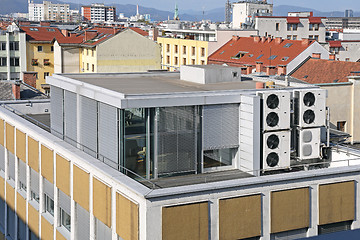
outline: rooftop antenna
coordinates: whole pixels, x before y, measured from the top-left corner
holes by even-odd
[[[231,4],[229,0],[227,0],[227,2],[225,4],[225,21],[226,23],[230,23],[231,19],[230,20],[231,16]]]
[[[203,21],[205,19],[204,14],[205,16],[205,7],[203,5],[202,9]]]

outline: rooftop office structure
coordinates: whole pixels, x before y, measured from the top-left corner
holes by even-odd
[[[218,239],[269,239],[284,236],[308,237],[339,229],[358,228],[360,219],[355,213],[358,203],[356,196],[359,166],[350,164],[358,164],[355,150],[346,151],[341,147],[332,151],[321,132],[326,126],[326,91],[299,82],[270,79],[266,77],[242,76],[237,68],[217,66],[185,66],[180,73],[70,74],[56,74],[46,79],[51,87],[51,131],[47,132],[6,109],[0,109],[0,147],[2,151],[0,179],[0,210],[6,212],[0,220],[0,229],[13,238],[22,236],[24,224],[27,235],[53,239]],[[266,82],[271,88],[258,88]]]

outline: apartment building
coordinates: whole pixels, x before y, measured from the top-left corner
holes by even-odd
[[[313,17],[313,12],[307,12],[303,13],[289,13],[289,15],[285,17],[281,17],[275,16],[272,17],[268,16],[257,16],[255,19],[255,27],[259,32],[259,36],[272,37],[281,37],[285,39],[300,40],[305,38],[315,40],[321,43],[325,43],[326,31],[325,22],[327,18],[321,17]]]
[[[328,43],[323,46],[330,52],[335,55],[335,59],[341,61],[359,62],[360,60],[360,40],[341,40],[331,41],[333,40],[326,42]]]
[[[185,66],[182,73],[96,74],[59,74],[46,79],[51,86],[51,131],[47,131],[6,109],[0,107],[0,197],[0,231],[12,238],[37,237],[41,239],[210,239],[269,239],[287,237],[307,237],[341,230],[356,229],[360,227],[358,195],[359,158],[355,150],[346,152],[340,145],[338,150],[331,151],[328,144],[320,139],[320,129],[326,126],[326,90],[290,81],[288,87],[273,79],[277,88],[255,89],[270,79],[258,77],[243,80],[237,68],[214,66],[193,67]],[[290,100],[294,100],[299,108],[293,112],[297,117],[292,121]],[[266,121],[267,115],[279,117],[276,124],[274,119]],[[297,141],[289,141],[297,131],[299,136]],[[312,111],[316,119],[308,115]],[[267,140],[279,137],[278,141]]]
[[[96,3],[98,4],[92,4],[89,6],[82,6],[81,9],[81,13],[84,20],[85,21],[89,21],[93,23],[113,22],[117,20],[116,13],[116,8],[113,6],[105,6],[104,4],[100,4]]]
[[[325,22],[325,27],[328,29],[358,29],[360,26],[360,17],[328,17]]]
[[[255,20],[256,15],[257,16],[272,16],[273,14],[273,4],[267,3],[267,0],[247,0],[243,1],[239,1],[232,4],[233,7],[232,12],[232,26],[234,29],[238,29],[246,27],[251,27]]]
[[[49,1],[43,1],[43,3],[34,3],[33,1],[29,1],[28,4],[29,21],[47,21],[66,22],[70,22],[70,6],[69,4],[65,4],[53,3]]]
[[[26,71],[26,37],[24,32],[20,32],[19,28],[15,25],[9,25],[6,30],[0,32],[0,80],[19,80],[21,77],[21,72]]]

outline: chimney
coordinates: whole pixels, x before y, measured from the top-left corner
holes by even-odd
[[[312,53],[312,58],[315,59],[320,59],[321,57],[321,53]]]
[[[246,72],[247,75],[252,74],[253,66],[254,65],[244,65],[247,67]]]
[[[40,22],[40,26],[50,26],[50,22]]]
[[[20,82],[16,81],[16,82],[12,84],[12,89],[13,95],[15,99],[16,100],[20,100]]]
[[[96,37],[97,33],[97,31],[93,31],[87,30],[85,32],[85,41],[91,40],[92,39]]]
[[[266,37],[261,37],[261,41],[263,44],[266,40]]]
[[[258,73],[262,72],[263,68],[263,62],[256,62],[256,72]]]
[[[83,27],[82,26],[78,26],[78,30],[81,30],[79,31],[83,30]]]
[[[36,84],[37,72],[22,72],[23,76],[22,75],[23,82],[35,88],[36,88]]]
[[[276,37],[275,40],[275,44],[278,45],[282,43],[283,41],[284,40],[280,37]]]
[[[269,38],[268,36],[267,41],[269,44],[272,40],[272,38],[270,37]]]
[[[114,36],[117,32],[117,30],[114,26],[113,28],[113,34]]]
[[[262,82],[256,82],[256,89],[264,89],[264,83]]]
[[[277,74],[280,76],[286,75],[286,68],[287,70],[286,65],[279,65],[277,71],[278,69]]]
[[[67,36],[68,38],[69,34],[68,30],[64,29],[62,29],[61,32],[66,38]]]
[[[336,54],[329,54],[329,60],[335,61],[336,59]]]
[[[276,74],[276,67],[274,66],[266,66],[266,75],[272,76]]]
[[[238,36],[233,35],[232,38],[233,41],[236,41],[240,39],[240,37]]]
[[[243,75],[247,74],[247,67],[241,67],[241,74]]]
[[[260,37],[259,36],[255,36],[254,38],[254,42],[257,43],[261,42],[260,41]]]
[[[310,41],[308,38],[303,38],[302,41],[302,45],[306,46],[309,45]]]

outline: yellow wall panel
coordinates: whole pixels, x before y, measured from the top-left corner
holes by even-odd
[[[297,189],[287,190],[272,192],[271,195],[271,233],[275,233],[280,232],[298,229],[309,227],[310,221],[310,203],[309,188],[301,188]]]
[[[97,218],[109,227],[111,227],[111,188],[95,178],[93,178],[93,213],[96,218]]]
[[[44,240],[53,240],[54,238],[54,232],[53,225],[52,225],[43,217],[41,217],[41,239]]]
[[[0,119],[0,144],[3,146],[5,146],[4,141],[4,120],[2,119]]]
[[[22,160],[22,161],[26,163],[26,134],[17,129],[16,130],[16,154],[18,158]]]
[[[56,240],[67,240],[60,232],[56,231]]]
[[[53,151],[43,145],[41,145],[41,172],[42,176],[46,178],[49,182],[53,183],[54,171],[54,162]]]
[[[6,201],[9,207],[13,210],[15,210],[15,190],[10,184],[6,183]]]
[[[162,239],[165,240],[195,239],[202,240],[208,240],[208,202],[203,203],[197,203],[185,205],[169,207],[164,207],[162,210]]]
[[[254,237],[261,235],[261,195],[255,195],[251,196],[238,197],[229,199],[224,199],[219,201],[219,224],[220,238],[225,240],[229,239],[240,239]]]
[[[28,225],[30,230],[37,236],[39,236],[39,213],[35,208],[30,205],[32,204],[28,204]]]
[[[11,125],[7,123],[6,124],[6,147],[11,153],[15,154],[14,147],[14,127]]]
[[[351,220],[354,220],[355,216],[355,185],[354,181],[349,181],[351,182],[346,182],[330,184],[322,185],[319,186],[319,223],[320,225],[339,222]]]
[[[26,223],[26,201],[18,192],[17,194],[17,206],[16,211],[19,218],[25,223]]]
[[[89,211],[89,173],[85,172],[75,165],[73,165],[73,199],[79,204],[86,210]]]
[[[0,196],[4,201],[5,199],[5,182],[4,178],[0,177]]]
[[[122,239],[127,240],[138,240],[139,230],[139,210],[138,205],[128,199],[117,193],[116,196],[116,229],[117,233]]]
[[[33,169],[38,172],[39,172],[39,145],[38,141],[37,141],[30,137],[28,137],[28,165]]]
[[[59,189],[69,196],[70,196],[70,162],[64,158],[58,155],[56,155],[56,184]]]

